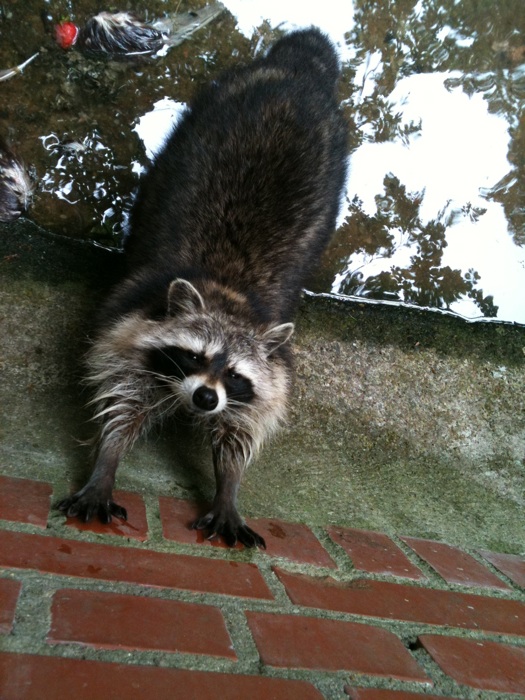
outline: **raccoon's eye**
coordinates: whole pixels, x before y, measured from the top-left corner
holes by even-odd
[[[232,379],[236,379],[240,377],[240,375],[236,372],[234,368],[230,368],[227,370],[227,374],[228,378]]]
[[[202,357],[197,354],[190,351],[184,351],[186,354],[187,359],[191,361],[191,362],[200,363]]]
[[[184,364],[186,364],[190,367],[197,369],[202,368],[206,363],[205,355],[196,353],[190,350],[181,350],[181,354],[184,359]]]
[[[152,370],[158,374],[170,377],[175,377],[181,379],[187,376],[202,370],[206,363],[205,356],[176,346],[163,346],[150,349],[147,358],[147,363]]]

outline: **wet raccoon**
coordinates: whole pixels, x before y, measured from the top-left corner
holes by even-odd
[[[91,478],[82,490],[58,504],[62,512],[87,520],[96,514],[103,522],[126,517],[125,509],[111,501],[115,476],[121,456],[154,419],[180,409],[190,412],[210,434],[217,491],[211,509],[193,525],[211,536],[221,535],[228,545],[264,546],[264,539],[245,524],[235,507],[243,470],[284,418],[291,374],[290,339],[301,290],[334,229],[346,175],[347,130],[335,96],[340,67],[332,44],[315,28],[289,34],[275,44],[266,57],[222,75],[196,97],[143,180],[130,221],[130,235],[126,243],[127,274],[104,307],[100,328],[88,359],[90,382],[96,386],[96,417],[101,422],[96,462]]]

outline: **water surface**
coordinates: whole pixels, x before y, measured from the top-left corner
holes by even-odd
[[[8,68],[39,50],[39,56],[20,76],[0,84],[0,133],[32,169],[37,190],[28,217],[56,233],[119,248],[133,195],[141,174],[194,91],[220,70],[258,55],[284,31],[314,24],[328,32],[338,46],[343,64],[340,98],[351,127],[349,180],[336,235],[310,288],[314,291],[357,297],[370,301],[412,304],[451,311],[467,317],[525,322],[525,114],[525,2],[518,0],[495,3],[490,0],[407,0],[388,2],[326,0],[317,6],[283,0],[225,0],[226,10],[219,19],[164,56],[139,62],[108,61],[86,57],[74,50],[65,53],[54,44],[52,24],[68,16],[80,24],[101,9],[96,2],[33,1],[0,4],[0,67]],[[147,2],[149,19],[200,6],[202,2]],[[144,5],[129,1],[123,8],[143,13]]]

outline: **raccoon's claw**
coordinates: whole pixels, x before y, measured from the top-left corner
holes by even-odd
[[[238,540],[247,547],[258,547],[266,550],[266,544],[264,538],[248,526],[244,524],[241,528],[238,529],[237,536]]]
[[[109,524],[113,516],[123,520],[127,520],[127,512],[125,508],[110,500],[101,501],[79,493],[64,499],[57,504],[56,508],[71,518],[75,517],[84,522],[89,522],[96,515],[103,524]]]
[[[115,517],[125,521],[127,521],[127,511],[125,507],[119,505],[113,501],[109,501],[107,504],[107,510],[105,506],[99,507],[99,519],[101,519],[100,509],[103,508],[106,515],[109,518],[107,522],[111,521],[112,517]]]
[[[265,539],[240,520],[236,523],[235,519],[229,520],[225,520],[211,512],[197,520],[192,525],[192,529],[204,530],[208,530],[212,532],[207,539],[211,540],[221,536],[227,546],[234,547],[239,542],[249,548],[258,547],[266,549]]]

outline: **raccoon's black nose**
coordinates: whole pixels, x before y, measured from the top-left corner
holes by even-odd
[[[217,407],[219,399],[216,391],[205,386],[201,386],[195,390],[192,397],[194,405],[202,410],[211,411]]]

